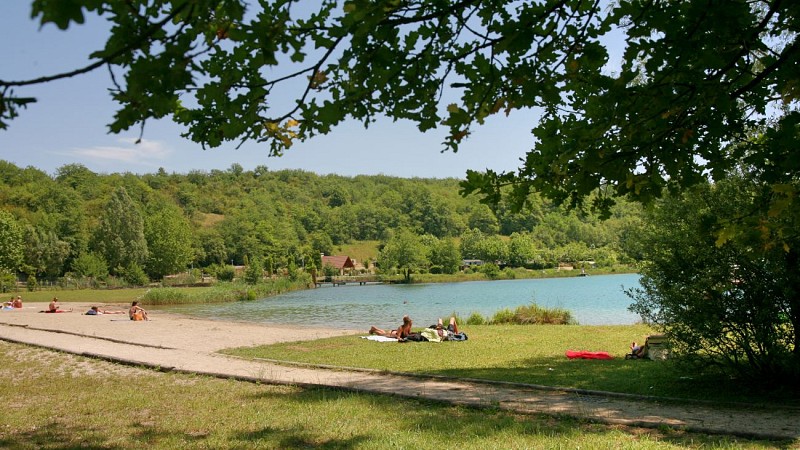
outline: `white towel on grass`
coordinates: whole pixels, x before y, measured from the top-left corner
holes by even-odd
[[[397,342],[399,341],[395,338],[390,337],[375,335],[371,335],[367,336],[361,336],[362,338],[378,342]]]

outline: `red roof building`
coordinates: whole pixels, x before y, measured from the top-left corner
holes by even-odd
[[[353,261],[347,256],[328,256],[322,255],[321,260],[323,269],[326,265],[330,265],[338,270],[340,275],[344,274],[346,270],[351,270],[355,268]]]

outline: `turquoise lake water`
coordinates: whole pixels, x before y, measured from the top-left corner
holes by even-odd
[[[254,301],[192,306],[178,306],[159,309],[205,318],[266,323],[275,323],[333,327],[347,329],[368,329],[371,324],[381,327],[396,327],[402,316],[408,314],[418,327],[434,323],[439,316],[446,320],[454,312],[464,319],[475,311],[489,319],[496,311],[505,308],[511,309],[534,302],[542,306],[564,308],[570,310],[579,323],[587,325],[632,324],[640,321],[640,317],[626,310],[631,302],[624,290],[639,286],[639,275],[633,274],[580,277],[401,285],[331,286],[290,293]]]

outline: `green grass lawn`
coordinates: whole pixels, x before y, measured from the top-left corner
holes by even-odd
[[[204,448],[223,449],[283,449],[306,448],[339,449],[396,449],[449,447],[461,449],[531,449],[548,448],[635,449],[720,448],[750,449],[787,448],[787,443],[757,441],[674,431],[607,426],[566,418],[513,414],[493,409],[475,409],[386,396],[353,393],[332,389],[262,385],[244,382],[147,370],[11,343],[1,343],[0,348],[0,378],[6,382],[0,393],[2,420],[0,427],[0,449],[61,449],[84,448],[134,449],[145,448],[172,449]]]
[[[787,397],[786,393],[763,393],[737,384],[712,372],[703,373],[678,365],[673,361],[625,360],[631,340],[641,342],[653,331],[644,325],[613,326],[544,325],[463,326],[469,337],[468,341],[435,343],[378,343],[355,336],[339,337],[306,342],[287,343],[249,348],[229,349],[226,353],[246,357],[384,370],[483,379],[667,397],[758,403],[797,403],[797,397]],[[598,351],[609,351],[614,360],[570,360],[564,356],[567,349]]]

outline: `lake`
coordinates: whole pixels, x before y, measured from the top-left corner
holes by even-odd
[[[454,313],[465,320],[474,311],[489,319],[497,311],[504,308],[512,309],[535,302],[542,306],[568,309],[581,325],[633,324],[640,321],[640,317],[626,310],[631,302],[623,290],[639,286],[639,274],[624,274],[580,277],[397,285],[387,284],[332,286],[292,292],[260,300],[216,304],[173,306],[158,309],[199,317],[224,320],[321,326],[349,329],[368,329],[371,324],[383,328],[398,326],[402,316],[408,314],[418,327],[434,323],[439,316],[445,320]]]

